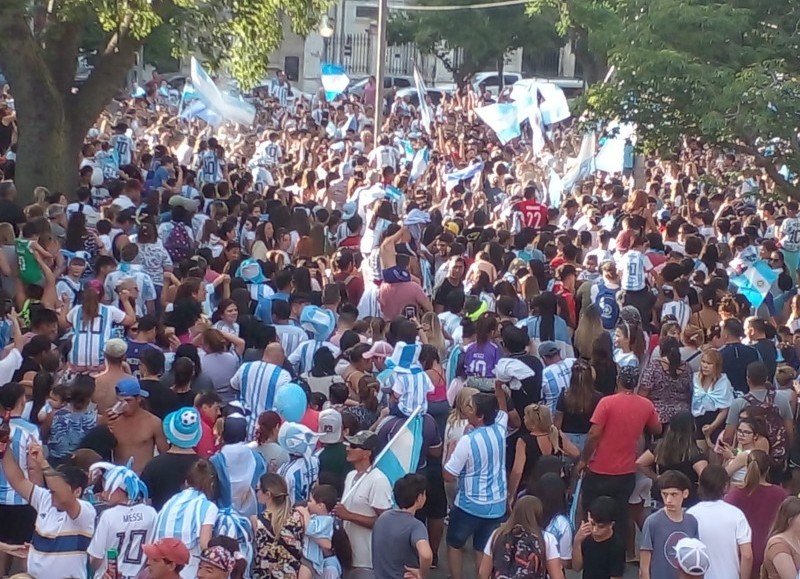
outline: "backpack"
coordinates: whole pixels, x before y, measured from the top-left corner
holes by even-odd
[[[595,298],[594,303],[600,311],[601,322],[605,330],[613,330],[616,326],[620,311],[620,307],[617,298],[618,290],[609,288],[602,283],[598,284],[598,292]]]
[[[547,579],[546,558],[544,542],[538,537],[527,531],[521,526],[517,525],[509,533],[497,538],[493,550],[493,579]]]
[[[785,465],[788,454],[788,447],[789,443],[784,421],[775,402],[775,398],[776,394],[774,390],[768,390],[763,402],[754,397],[752,394],[748,393],[743,396],[749,405],[759,409],[765,420],[767,429],[767,434],[770,445],[769,455],[774,466],[778,466]]]
[[[194,253],[193,244],[183,224],[173,222],[173,226],[164,242],[164,246],[172,261],[177,264],[191,257]]]

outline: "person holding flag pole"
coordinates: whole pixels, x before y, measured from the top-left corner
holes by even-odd
[[[417,407],[380,452],[380,440],[377,434],[370,431],[362,431],[344,439],[347,450],[347,460],[355,468],[346,476],[342,500],[334,509],[334,515],[343,521],[343,526],[351,542],[353,557],[352,570],[348,572],[348,579],[370,579],[375,576],[372,567],[372,529],[378,517],[393,506],[392,491],[394,483],[405,475],[416,471],[422,447],[423,429],[422,407]]]

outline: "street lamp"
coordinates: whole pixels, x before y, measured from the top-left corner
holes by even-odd
[[[328,59],[329,48],[330,40],[335,32],[331,25],[327,15],[323,15],[319,27],[319,32],[323,39],[323,63],[327,63]]]

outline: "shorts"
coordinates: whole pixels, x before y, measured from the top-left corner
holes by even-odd
[[[473,548],[477,552],[482,552],[494,531],[501,525],[505,517],[488,519],[475,516],[467,513],[455,505],[450,512],[446,538],[447,546],[451,548],[462,549],[471,535]]]
[[[319,579],[323,576],[314,570],[314,565],[309,559],[302,555],[301,559],[300,564],[305,567],[309,569],[311,573],[312,579]]]
[[[412,281],[411,280],[410,272],[406,269],[397,266],[393,266],[382,270],[382,278],[385,283],[399,283]]]
[[[651,495],[651,491],[653,483],[652,479],[641,473],[636,473],[636,480],[634,489],[627,502],[632,505],[637,505],[641,504],[649,499]]]
[[[37,514],[34,508],[28,505],[0,505],[0,520],[2,523],[0,526],[0,541],[11,544],[18,545],[30,542],[33,536]]]
[[[444,478],[443,478],[441,461],[438,459],[432,462],[430,458],[424,473],[427,480],[427,484],[426,501],[423,507],[417,512],[418,518],[424,522],[427,519],[439,520],[445,518],[447,514],[447,498],[445,493]]]

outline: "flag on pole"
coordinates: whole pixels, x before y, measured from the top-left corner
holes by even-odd
[[[325,91],[325,97],[328,102],[332,101],[346,90],[349,84],[350,80],[343,67],[335,64],[326,63],[322,64],[321,75],[321,82],[322,86]]]
[[[223,94],[196,58],[191,57],[191,79],[196,95],[210,110],[225,120],[249,126],[253,124],[255,117],[255,108],[241,99]]]
[[[595,172],[594,159],[596,152],[596,138],[594,130],[584,135],[578,157],[572,167],[567,171],[562,179],[564,190],[570,191],[581,181]]]
[[[495,133],[502,144],[505,144],[521,135],[518,119],[518,112],[515,103],[495,103],[475,109],[475,111],[478,115]]]
[[[768,263],[763,260],[759,259],[754,262],[741,273],[735,275],[731,275],[730,282],[738,288],[741,294],[745,296],[754,308],[758,308],[764,301],[772,286],[777,280],[778,274],[771,269]]]
[[[432,134],[433,116],[429,105],[426,99],[427,93],[427,88],[417,67],[414,65],[413,73],[417,95],[419,102],[419,108],[422,125],[428,134]]]

